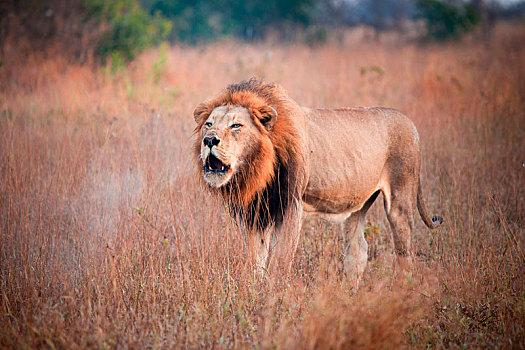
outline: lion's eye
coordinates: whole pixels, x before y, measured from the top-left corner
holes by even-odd
[[[210,122],[206,122],[204,125],[207,127],[211,127],[212,125],[212,123]]]
[[[235,123],[237,124],[232,124],[231,127],[233,129],[238,129],[242,127],[242,125],[240,124]]]

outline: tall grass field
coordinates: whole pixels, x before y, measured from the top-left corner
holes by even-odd
[[[446,44],[422,44],[392,41],[378,44],[352,38],[315,47],[286,43],[246,44],[230,41],[196,47],[164,46],[146,52],[124,67],[71,63],[54,51],[24,55],[6,45],[0,72],[0,347],[68,349],[103,348],[281,348],[285,349],[412,348],[525,348],[525,26],[501,24],[486,43],[472,38]],[[415,264],[407,274],[396,270],[391,233],[380,196],[368,214],[365,234],[369,244],[369,263],[358,291],[345,277],[341,259],[342,227],[320,220],[305,220],[290,275],[257,277],[243,253],[243,238],[224,203],[208,195],[196,177],[192,150],[195,106],[228,85],[253,76],[280,83],[299,104],[312,107],[383,106],[399,109],[413,120],[420,133],[423,158],[421,176],[424,197],[432,214],[441,214],[445,222],[436,231],[426,228],[418,215],[412,238]]]

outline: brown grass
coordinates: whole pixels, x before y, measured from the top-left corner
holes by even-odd
[[[169,48],[162,64],[163,50],[152,50],[112,77],[106,70],[70,64],[58,57],[20,56],[6,49],[0,73],[0,348],[206,347],[309,348],[487,347],[525,348],[525,64],[524,27],[500,27],[490,44],[467,41],[443,46],[375,45],[356,42],[328,45],[312,49],[305,46],[225,43],[196,48]],[[431,233],[418,218],[413,242],[418,261],[411,274],[401,275],[393,270],[390,233],[380,201],[370,210],[368,230],[373,258],[369,263],[362,288],[356,293],[344,279],[339,258],[341,228],[322,221],[304,221],[302,238],[290,276],[257,281],[243,258],[241,236],[221,203],[207,197],[191,174],[192,108],[230,83],[253,76],[280,82],[300,104],[316,107],[378,105],[397,107],[412,118],[420,131],[424,156],[422,181],[428,206],[445,217],[443,227]]]

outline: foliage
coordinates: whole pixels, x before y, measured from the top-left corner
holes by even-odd
[[[24,56],[37,52],[41,54],[53,56],[59,54],[64,58],[74,61],[87,62],[95,55],[104,59],[110,57],[117,67],[134,58],[139,52],[152,45],[158,44],[171,31],[171,23],[159,14],[151,14],[144,10],[137,0],[116,0],[112,1],[100,0],[5,0],[0,2],[0,52],[10,46]]]
[[[153,14],[160,13],[172,20],[173,24],[171,39],[194,43],[200,41],[207,41],[224,36],[230,35],[249,40],[263,37],[269,29],[280,29],[310,24],[311,16],[316,0],[293,0],[281,1],[275,0],[265,1],[257,0],[241,1],[237,0],[233,1],[221,0],[216,1],[206,0],[191,1],[187,0],[178,1],[160,0],[143,0],[142,4]]]
[[[136,57],[137,54],[149,46],[157,44],[164,38],[165,38],[171,29],[171,23],[165,19],[158,13],[151,16],[141,8],[136,0],[121,0],[108,2],[103,0],[85,0],[85,5],[88,12],[87,18],[95,18],[100,21],[107,22],[109,28],[103,32],[97,44],[97,53],[103,58],[110,56],[116,61],[129,61]]]
[[[417,0],[416,4],[419,12],[418,17],[425,19],[427,33],[427,37],[437,40],[444,40],[458,38],[473,29],[480,21],[480,17],[472,4],[460,5],[456,5],[451,2],[443,0]]]

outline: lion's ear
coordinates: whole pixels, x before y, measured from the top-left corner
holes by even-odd
[[[271,106],[265,106],[259,109],[260,117],[260,121],[263,126],[268,130],[272,129],[277,119],[277,112],[275,108]]]
[[[211,111],[209,109],[209,104],[205,102],[201,102],[195,109],[193,113],[196,124],[200,124],[210,115]]]

